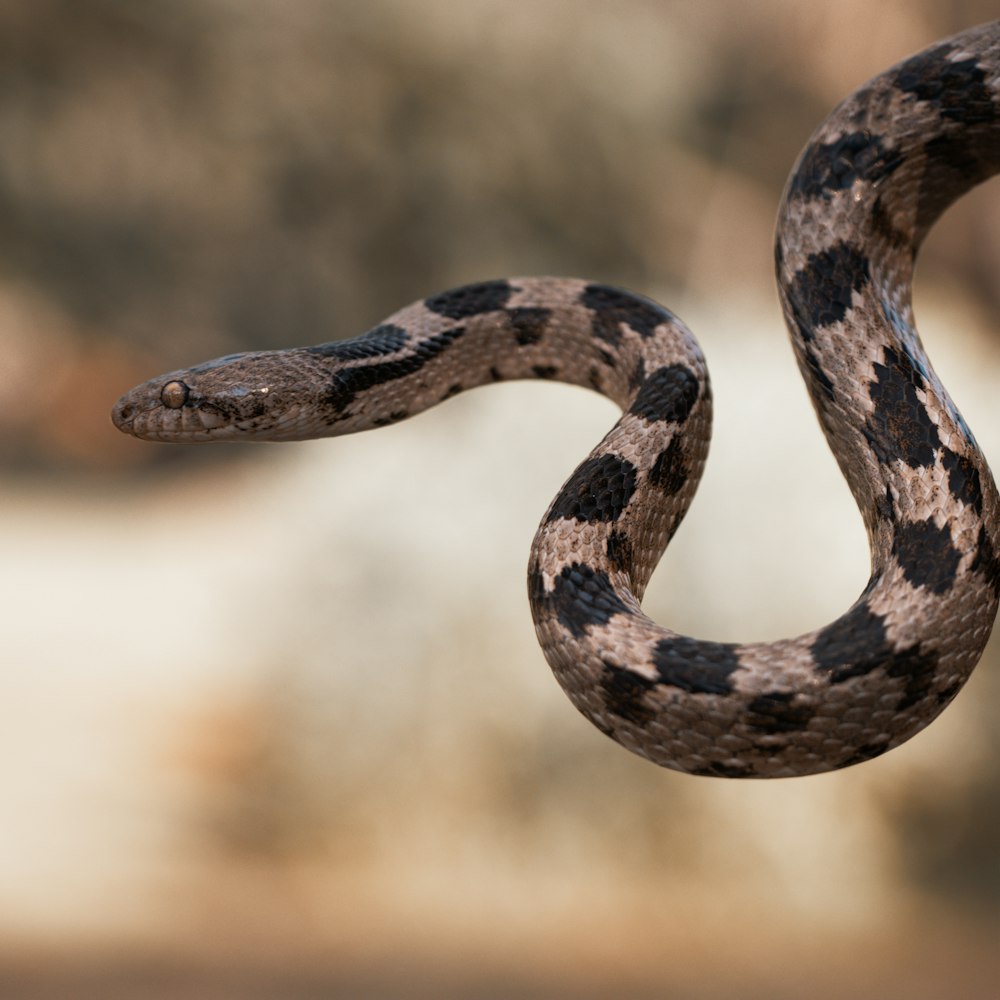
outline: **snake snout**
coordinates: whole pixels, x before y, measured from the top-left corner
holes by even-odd
[[[135,435],[135,420],[138,414],[144,409],[139,401],[135,397],[135,392],[131,391],[120,398],[112,409],[111,418],[115,427],[124,433]]]
[[[185,429],[190,420],[184,413],[188,399],[188,387],[177,379],[165,381],[160,380],[144,383],[132,389],[120,398],[112,409],[111,418],[115,427],[122,432],[141,439],[154,440],[169,440]]]

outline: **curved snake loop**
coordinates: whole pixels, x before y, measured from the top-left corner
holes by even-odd
[[[914,326],[910,293],[915,251],[947,204],[1000,168],[1000,21],[942,41],[885,72],[847,98],[814,133],[789,180],[779,212],[775,256],[780,296],[796,355],[825,435],[862,513],[871,548],[871,579],[859,598],[838,620],[807,634],[774,643],[720,643],[682,636],[649,620],[639,603],[653,569],[693,498],[708,446],[711,401],[705,361],[692,335],[669,311],[637,294],[581,280],[550,278],[505,279],[466,286],[411,304],[359,338],[304,348],[230,356],[155,379],[126,394],[113,411],[117,427],[138,437],[161,441],[288,440],[348,433],[396,422],[476,385],[519,378],[555,379],[593,388],[619,403],[624,415],[570,477],[545,514],[531,549],[528,594],[540,644],[556,676],[576,707],[609,737],[658,764],[692,773],[736,777],[801,775],[845,766],[880,755],[920,731],[954,697],[979,658],[996,614],[1000,581],[998,497],[991,473],[972,435],[930,365]]]

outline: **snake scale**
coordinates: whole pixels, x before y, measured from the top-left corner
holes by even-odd
[[[672,313],[639,294],[583,280],[535,277],[487,281],[437,294],[408,306],[360,337],[303,348],[232,355],[154,379],[128,392],[114,408],[113,422],[126,433],[154,441],[289,440],[344,434],[394,423],[475,386],[514,379],[553,379],[595,389],[620,405],[623,416],[569,478],[544,515],[531,549],[527,588],[538,639],[549,664],[574,705],[605,734],[657,764],[693,774],[733,777],[796,776],[840,768],[878,756],[922,730],[956,694],[976,664],[991,630],[1000,594],[1000,522],[995,482],[974,438],[929,363],[912,320],[911,289],[915,253],[935,219],[956,198],[1000,169],[1000,20],[941,41],[873,79],[840,104],[812,136],[787,184],[778,215],[775,256],[780,298],[797,359],[825,435],[862,513],[871,551],[871,578],[858,600],[837,620],[805,635],[771,643],[715,642],[684,636],[655,623],[639,608],[645,585],[693,497],[706,459],[712,399],[703,355],[692,335]]]

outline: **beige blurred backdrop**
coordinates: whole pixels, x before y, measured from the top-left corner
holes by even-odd
[[[0,23],[0,997],[392,997],[973,998],[995,997],[1000,986],[1000,777],[997,645],[938,723],[890,755],[834,775],[758,784],[694,778],[657,769],[600,736],[562,696],[534,641],[523,581],[530,539],[553,492],[615,419],[610,403],[576,388],[521,383],[470,394],[378,434],[296,445],[189,449],[127,441],[108,422],[113,400],[136,381],[230,351],[318,342],[358,334],[410,300],[469,281],[522,273],[572,275],[624,285],[659,298],[691,324],[709,357],[719,407],[709,468],[693,510],[655,577],[645,606],[656,619],[705,638],[766,640],[816,627],[844,610],[866,582],[868,561],[860,520],[820,435],[786,341],[772,279],[772,221],[786,174],[813,127],[853,87],[917,48],[996,13],[989,2],[460,0],[4,0]],[[916,310],[930,353],[989,455],[999,457],[1000,196],[994,183],[959,203],[933,234],[921,262]]]

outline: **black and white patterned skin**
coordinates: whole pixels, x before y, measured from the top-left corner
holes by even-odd
[[[670,312],[638,294],[576,279],[530,278],[489,281],[438,294],[409,306],[359,338],[306,348],[231,356],[154,379],[122,397],[112,415],[120,430],[153,441],[288,440],[343,434],[394,423],[474,386],[512,379],[553,379],[592,388],[619,403],[624,415],[566,482],[544,517],[531,549],[528,579],[532,614],[543,653],[574,705],[604,733],[657,764],[696,774],[736,777],[793,776],[839,768],[875,757],[919,732],[954,697],[980,657],[994,621],[1000,585],[998,496],[991,473],[969,429],[931,367],[913,324],[910,281],[916,249],[943,208],[1000,168],[1000,21],[942,41],[877,77],[842,103],[819,128],[797,162],[778,213],[776,265],[780,295],[797,358],[824,431],[863,515],[871,547],[871,579],[856,603],[830,625],[778,643],[718,643],[680,635],[651,621],[639,608],[645,585],[693,497],[709,444],[711,400],[705,361],[692,335]]]

